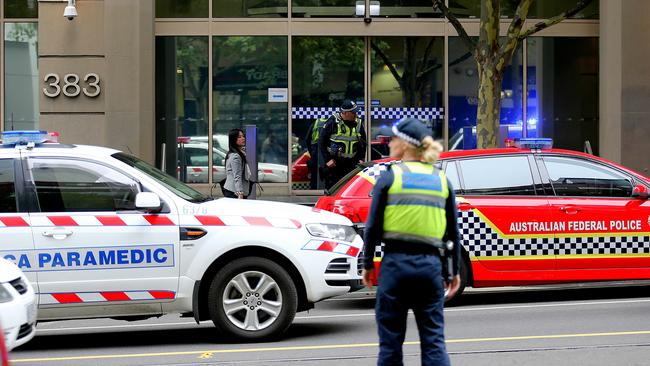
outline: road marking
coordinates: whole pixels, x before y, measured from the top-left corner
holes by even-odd
[[[449,313],[499,310],[511,310],[533,308],[566,307],[623,304],[650,303],[650,299],[642,299],[638,300],[597,301],[587,302],[562,303],[550,304],[524,305],[471,307],[469,308],[448,308],[443,311]],[[186,322],[162,323],[140,324],[114,325],[79,327],[55,328],[41,328],[37,327],[37,334],[60,331],[92,330],[103,329],[136,328],[159,327],[189,325],[197,325],[194,321]],[[374,317],[376,313],[362,313],[302,316],[294,318],[297,320],[322,319],[337,318]],[[207,326],[211,326],[213,322],[205,321],[200,325]]]
[[[15,359],[10,361],[14,363],[67,361],[88,360],[117,359],[155,357],[197,355],[201,356],[219,354],[271,352],[288,351],[311,350],[342,349],[359,348],[378,347],[378,343],[360,343],[357,344],[317,345],[274,347],[232,349],[170,352],[125,354],[78,356],[22,359]],[[495,337],[473,338],[448,340],[445,342],[449,344],[460,343],[470,343],[525,340],[557,339],[572,338],[597,337],[644,335],[650,335],[650,330],[641,330],[639,331],[609,332],[544,335],[515,336],[507,337]],[[418,341],[404,342],[404,345],[420,345]]]

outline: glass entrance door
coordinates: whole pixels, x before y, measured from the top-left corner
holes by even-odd
[[[353,100],[361,107],[358,115],[364,122],[368,143],[366,158],[374,160],[387,157],[392,125],[401,118],[410,117],[419,119],[431,129],[434,138],[443,140],[444,92],[444,37],[406,36],[362,37],[324,37],[303,36],[292,38],[292,134],[291,138],[292,154],[292,190],[315,190],[324,188],[322,176],[324,163],[318,147],[319,129],[328,118],[339,109],[343,100]]]

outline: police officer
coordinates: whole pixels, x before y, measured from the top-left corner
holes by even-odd
[[[380,176],[373,190],[372,201],[365,232],[363,283],[370,288],[375,275],[373,259],[376,246],[383,242],[385,246],[379,274],[376,301],[376,318],[380,343],[378,365],[402,365],[402,346],[405,338],[407,314],[409,309],[413,309],[420,336],[422,365],[450,365],[445,345],[443,310],[445,288],[449,290],[449,298],[455,294],[460,284],[459,268],[460,258],[459,234],[457,224],[457,211],[453,188],[443,172],[432,166],[442,150],[441,145],[433,140],[427,128],[417,119],[401,119],[393,128],[394,137],[390,141],[390,156],[401,160]],[[442,252],[451,257],[451,274],[448,278],[443,272]],[[453,242],[453,249],[447,248],[446,241]]]
[[[326,123],[329,119],[329,117],[325,117],[323,118],[319,118],[314,121],[308,130],[305,138],[308,149],[310,155],[310,159],[307,163],[310,173],[310,189],[318,189],[318,169],[321,164],[319,161],[320,150],[318,146],[320,135]]]
[[[328,120],[324,127],[319,139],[320,149],[322,155],[325,163],[323,169],[325,184],[328,189],[349,172],[355,168],[356,164],[363,162],[365,157],[366,143],[366,136],[361,119],[357,118],[358,107],[352,100],[344,100],[338,112],[335,112]]]

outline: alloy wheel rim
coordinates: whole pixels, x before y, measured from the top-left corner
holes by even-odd
[[[235,276],[229,281],[224,290],[222,299],[224,312],[231,323],[242,330],[253,331],[258,331],[266,328],[275,322],[279,316],[283,305],[282,296],[279,286],[273,278],[263,272],[255,271],[246,271]]]

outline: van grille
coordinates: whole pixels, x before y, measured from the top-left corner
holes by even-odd
[[[333,274],[337,274],[346,273],[350,270],[351,266],[347,258],[338,258],[331,260],[327,267],[325,273]]]
[[[28,288],[27,287],[26,283],[20,278],[18,278],[10,282],[11,286],[14,287],[19,294],[21,294],[21,295],[26,293]]]

